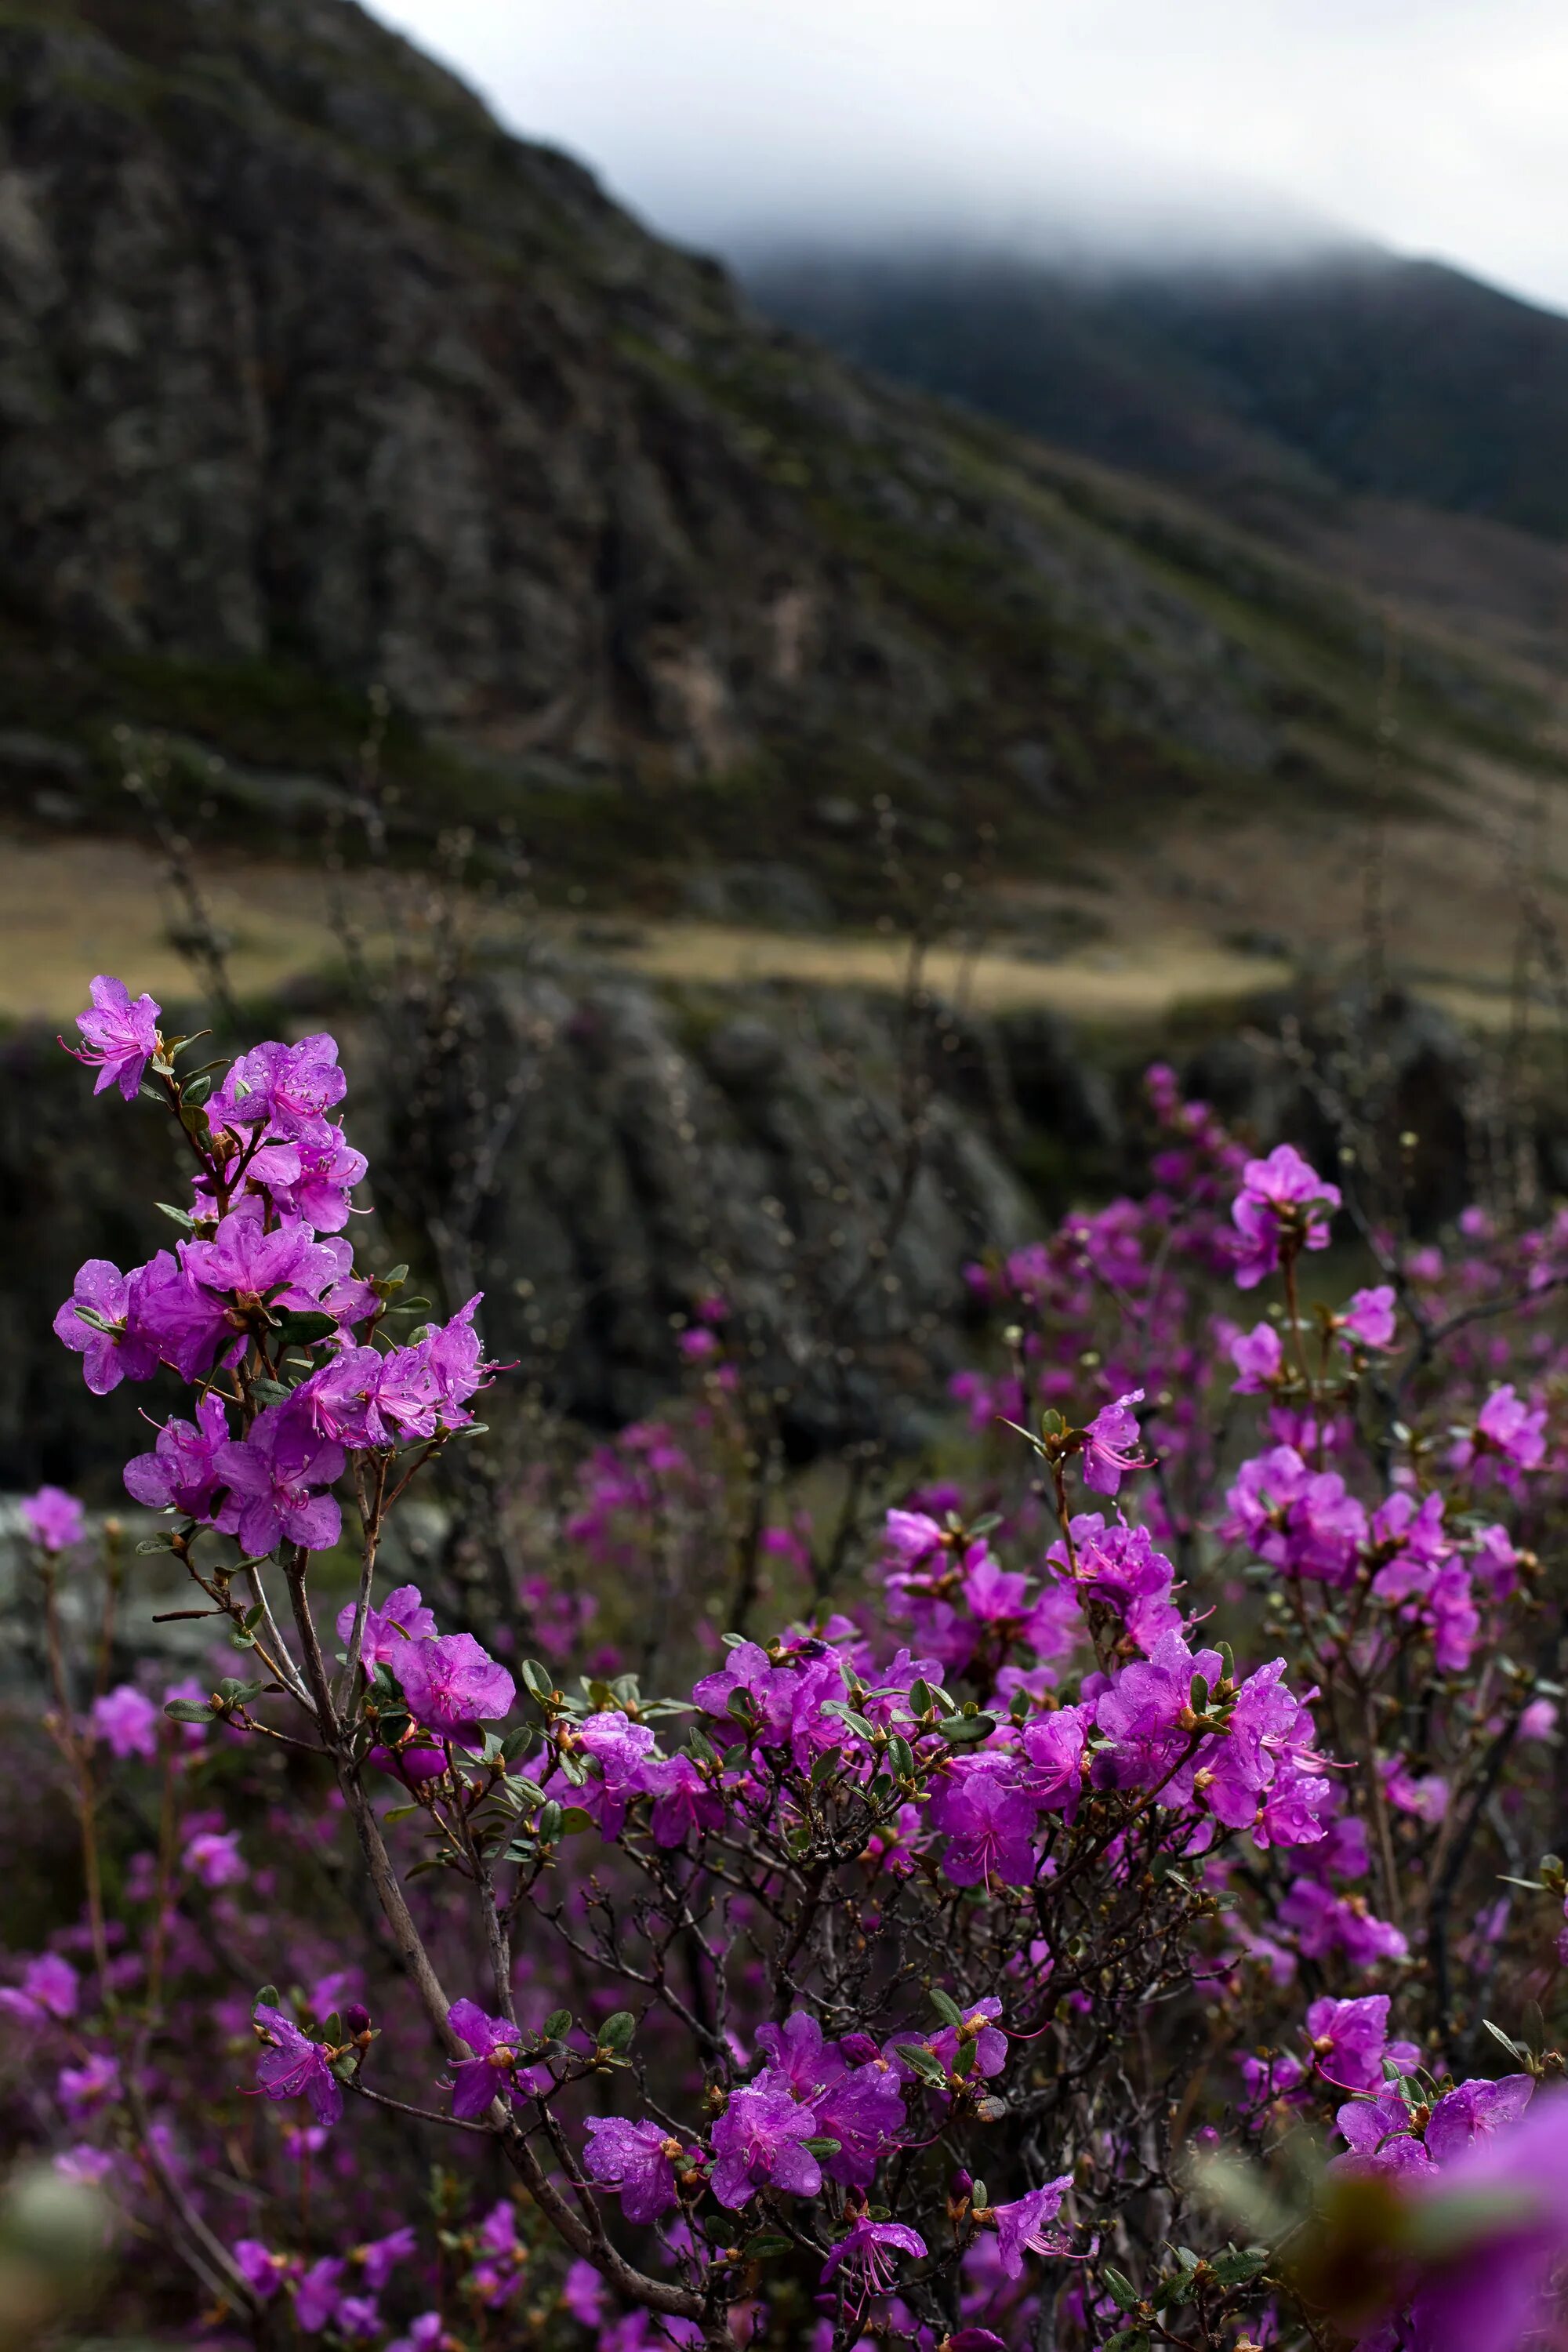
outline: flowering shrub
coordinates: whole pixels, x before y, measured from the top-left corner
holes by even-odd
[[[1303,1256],[1328,1247],[1342,1197],[1288,1145],[1255,1160],[1157,1070],[1153,1185],[972,1276],[1002,1321],[997,1360],[956,1385],[994,1461],[976,1486],[913,1493],[872,1534],[862,1581],[764,1641],[733,1635],[679,1696],[646,1689],[611,1656],[569,1673],[584,1596],[516,1595],[563,1656],[505,1655],[505,1629],[442,1624],[416,1585],[382,1575],[400,1507],[494,1382],[471,1301],[442,1323],[399,1304],[405,1273],[367,1274],[348,1234],[364,1165],[331,1117],[346,1090],[332,1039],[319,1034],[196,1071],[152,1000],[98,979],[78,1058],[172,1118],[193,1178],[174,1244],[129,1271],[90,1260],[55,1323],[95,1393],[174,1376],[187,1393],[124,1473],[220,1644],[210,1680],[159,1691],[111,1677],[112,1625],[79,1658],[62,1602],[92,1576],[79,1508],[49,1488],[27,1505],[52,1695],[46,1720],[79,1836],[83,1907],[1,1988],[26,2128],[191,2277],[209,2342],[293,2329],[330,2346],[658,2345],[1040,2347],[1511,2347],[1547,2324],[1568,2228],[1568,2094],[1555,2093],[1565,1872],[1542,1848],[1555,1819],[1557,1635],[1539,1559],[1563,1490],[1552,1292],[1568,1266],[1568,1228],[1499,1237],[1474,1217],[1452,1256],[1363,1234],[1377,1279],[1337,1307],[1302,1297]],[[626,1578],[655,1559],[666,1497],[690,1549],[721,1479],[670,1420],[595,1452],[558,1540]],[[683,1349],[711,1444],[744,1427],[721,1301],[704,1301]],[[1218,1302],[1278,1277],[1276,1310],[1244,1331]],[[806,1565],[809,1526],[763,1529],[783,1573]]]

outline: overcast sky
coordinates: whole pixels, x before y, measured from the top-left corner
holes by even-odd
[[[1017,230],[1038,219],[1104,217],[1123,240],[1161,222],[1189,241],[1194,230],[1274,241],[1296,221],[1323,219],[1415,253],[1444,257],[1522,293],[1568,310],[1568,0],[373,0],[376,12],[457,67],[513,127],[574,151],[659,229],[721,250],[773,231],[926,226],[948,219]]]

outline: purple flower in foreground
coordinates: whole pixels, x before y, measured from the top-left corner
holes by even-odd
[[[51,2020],[64,2021],[75,2017],[79,2004],[79,1977],[71,1964],[55,1954],[46,1954],[26,1965],[21,1986],[0,1989],[0,2011],[35,2028]]]
[[[1339,2000],[1324,1998],[1314,2001],[1306,2011],[1306,2028],[1312,2052],[1323,2078],[1342,2089],[1373,2091],[1381,2087],[1390,2002],[1388,1995],[1372,1995],[1354,2000]]]
[[[147,1065],[156,1050],[157,1024],[162,1007],[147,993],[132,1002],[123,982],[110,975],[99,975],[89,982],[90,1008],[75,1017],[84,1043],[80,1047],[65,1046],[65,1050],[85,1066],[98,1069],[94,1096],[116,1083],[126,1102],[134,1099]]]
[[[235,1061],[208,1107],[212,1127],[247,1128],[264,1123],[281,1137],[314,1139],[324,1112],[342,1099],[347,1088],[335,1040],[327,1033],[315,1033],[290,1048],[277,1041],[266,1041]]]
[[[1018,2200],[991,2209],[998,2237],[998,2255],[1003,2272],[1013,2280],[1022,2275],[1024,2252],[1058,2253],[1063,2250],[1061,2238],[1047,2232],[1047,2225],[1055,2220],[1071,2179],[1071,2174],[1060,2176]]]
[[[158,1364],[158,1349],[151,1335],[132,1327],[134,1276],[126,1276],[110,1260],[89,1259],[78,1270],[71,1297],[60,1307],[54,1318],[53,1330],[67,1349],[82,1356],[85,1384],[95,1396],[110,1393],[125,1379],[139,1381],[150,1378]]]
[[[1244,1166],[1242,1190],[1232,1208],[1232,1217],[1237,1232],[1235,1279],[1239,1288],[1253,1288],[1280,1262],[1281,1241],[1288,1237],[1312,1251],[1326,1247],[1329,1238],[1327,1213],[1340,1207],[1340,1189],[1320,1178],[1292,1145],[1280,1144],[1264,1160],[1251,1160]]]
[[[391,1661],[396,1650],[408,1641],[433,1637],[437,1630],[434,1611],[422,1604],[419,1588],[406,1584],[389,1592],[380,1609],[367,1606],[362,1633],[360,1658],[367,1672]],[[340,1612],[336,1622],[338,1636],[346,1644],[352,1637],[357,1604],[350,1602]]]
[[[656,1844],[669,1849],[700,1837],[705,1830],[718,1830],[724,1822],[723,1800],[706,1783],[690,1758],[681,1755],[669,1759],[648,1759],[640,1768],[638,1778],[641,1788],[654,1798],[650,1825]]]
[[[301,2095],[307,2097],[319,2125],[335,2125],[342,2116],[342,2089],[331,2070],[325,2046],[307,2037],[286,2015],[268,2004],[258,2003],[253,2013],[256,2029],[264,2041],[258,2063],[258,2081],[265,2095],[273,2102]]]
[[[1478,1457],[1489,1452],[1518,1469],[1535,1469],[1545,1456],[1545,1407],[1529,1408],[1510,1383],[1498,1388],[1489,1394],[1477,1419],[1473,1438],[1462,1441],[1451,1458],[1455,1467],[1467,1467]]]
[[[1002,2003],[996,1997],[987,1997],[965,2009],[959,2027],[946,2026],[931,2037],[930,2046],[951,2073],[961,2047],[972,2042],[975,2044],[975,2068],[980,2075],[990,2077],[1001,2073],[1006,2063],[1007,2035],[996,2022],[1002,2013]]]
[[[652,2222],[679,2201],[673,2166],[680,2152],[680,2143],[668,2135],[661,2125],[646,2120],[634,2123],[619,2117],[591,2117],[587,2124],[589,2140],[584,2165],[590,2179],[620,2194],[625,2219],[634,2222]]]
[[[82,1506],[74,1496],[56,1486],[46,1485],[20,1503],[20,1515],[33,1540],[49,1554],[58,1554],[86,1536],[86,1522]]]
[[[516,2063],[520,2040],[519,2029],[505,2021],[489,2015],[465,1998],[453,2003],[448,2013],[452,2028],[474,2054],[468,2060],[454,2062],[452,2068],[452,2112],[458,2119],[478,2120],[485,2115],[496,2097],[508,2097],[517,2085]],[[551,2080],[545,2073],[544,2087]]]
[[[1396,1332],[1395,1293],[1392,1286],[1384,1285],[1359,1290],[1352,1296],[1345,1311],[1336,1318],[1340,1329],[1363,1347],[1380,1350],[1393,1347]]]
[[[93,1700],[89,1719],[95,1736],[107,1741],[112,1754],[121,1760],[136,1756],[151,1759],[156,1756],[161,1717],[158,1710],[146,1696],[131,1685],[122,1685]]]
[[[425,1728],[449,1739],[479,1741],[480,1722],[506,1716],[514,1704],[516,1693],[512,1675],[488,1654],[471,1634],[415,1639],[394,1646],[388,1662],[416,1721]]]
[[[732,2210],[747,2204],[759,2188],[769,2185],[796,2195],[815,2196],[821,2188],[822,2174],[817,2159],[801,2143],[817,2134],[815,2111],[794,2099],[770,2069],[750,2085],[734,2092],[724,2113],[714,2122],[710,2137],[718,2160],[711,2177],[712,2194],[720,2203]]]
[[[300,1309],[312,1309],[339,1270],[333,1253],[315,1242],[309,1227],[294,1220],[268,1231],[262,1223],[261,1205],[252,1199],[220,1220],[211,1241],[191,1241],[180,1244],[180,1263],[187,1275],[208,1292],[234,1297],[241,1307],[253,1307],[264,1300]]]
[[[1247,1394],[1266,1393],[1279,1380],[1282,1369],[1282,1344],[1279,1331],[1269,1323],[1260,1322],[1249,1332],[1238,1333],[1230,1342],[1229,1351],[1239,1376],[1233,1385],[1236,1393]]]
[[[153,1452],[135,1456],[124,1466],[124,1484],[134,1499],[155,1510],[173,1507],[191,1518],[205,1517],[220,1481],[216,1460],[220,1449],[229,1442],[229,1429],[223,1401],[211,1391],[197,1400],[195,1423],[173,1418],[159,1431]]]
[[[1143,1391],[1139,1388],[1102,1408],[1085,1428],[1083,1483],[1095,1492],[1116,1496],[1123,1475],[1151,1466],[1150,1461],[1136,1452],[1141,1438],[1137,1419],[1131,1408],[1143,1401]]]
[[[264,1557],[286,1541],[317,1552],[335,1545],[341,1533],[341,1511],[337,1501],[323,1490],[343,1471],[344,1456],[342,1447],[311,1433],[291,1399],[267,1408],[256,1420],[247,1439],[225,1444],[216,1450],[216,1468],[229,1493],[216,1523],[226,1533],[236,1533],[247,1557]]]
[[[824,2284],[842,2268],[858,2276],[864,2295],[883,2294],[891,2284],[895,2253],[902,2252],[915,2258],[924,2257],[928,2250],[924,2240],[911,2227],[889,2221],[877,2222],[862,2217],[855,2221],[846,2237],[833,2245],[819,2277]]]

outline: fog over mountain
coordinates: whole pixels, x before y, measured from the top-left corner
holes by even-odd
[[[661,233],[726,254],[753,250],[763,236],[857,242],[958,232],[991,243],[1042,238],[1078,252],[1275,251],[1342,234],[1458,266],[1530,299],[1568,308],[1568,256],[1559,228],[1568,211],[1568,14],[1549,0],[1492,0],[1483,15],[1458,0],[374,0],[375,13],[431,47],[479,88],[512,128],[571,149]]]

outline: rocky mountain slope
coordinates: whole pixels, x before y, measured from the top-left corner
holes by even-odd
[[[1054,872],[1194,806],[1298,824],[1422,780],[1481,744],[1527,756],[1543,708],[1531,685],[1436,638],[1407,647],[1405,776],[1378,762],[1378,619],[1336,583],[1187,504],[879,383],[753,315],[719,268],[645,235],[573,161],[505,135],[468,91],[345,0],[7,0],[0,27],[0,790],[14,819],[91,825],[119,821],[117,725],[169,731],[174,796],[238,833],[316,832],[340,803],[374,685],[395,708],[384,756],[401,827],[502,821],[578,887],[669,898],[697,856],[808,868],[826,908],[854,909],[879,885],[879,799],[911,815],[910,841],[939,870],[993,826],[1015,871]]]

